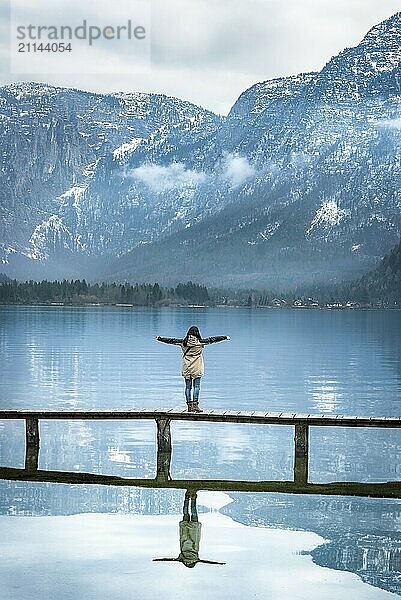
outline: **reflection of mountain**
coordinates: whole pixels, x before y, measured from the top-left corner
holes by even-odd
[[[351,571],[358,574],[366,583],[401,594],[400,577],[400,561],[401,543],[399,535],[399,525],[401,518],[401,503],[397,501],[348,498],[294,496],[274,494],[237,494],[229,494],[234,498],[234,502],[224,507],[223,512],[241,524],[253,526],[312,531],[332,541],[311,551],[313,559],[317,564],[331,568]],[[0,514],[19,515],[62,515],[94,512],[149,515],[168,514],[179,514],[181,510],[183,490],[123,488],[99,486],[62,485],[0,482]]]
[[[176,557],[179,551],[178,528],[179,515],[155,516],[102,514],[18,519],[11,517],[0,517],[2,559],[0,564],[1,596],[8,600],[61,598],[65,600],[75,600],[79,598],[102,600],[153,600],[160,597],[169,600],[201,599],[214,600],[282,599],[299,600],[348,600],[387,600],[387,594],[366,585],[348,573],[341,573],[317,566],[302,550],[311,550],[323,541],[316,534],[297,531],[282,531],[241,526],[222,514],[210,513],[202,516],[201,555],[226,564],[222,565],[201,564],[189,571],[175,561],[153,562],[154,557]]]
[[[383,532],[398,532],[401,519],[401,502],[397,500],[377,500],[358,498],[329,497],[317,496],[292,496],[280,494],[230,494],[236,501],[224,508],[224,512],[241,522],[248,525],[267,526],[313,531],[326,538],[333,538],[337,536],[354,533],[383,535]]]
[[[390,500],[376,500],[357,498],[292,496],[276,494],[232,494],[235,498],[235,502],[224,508],[223,512],[244,524],[256,526],[312,531],[331,541],[311,552],[316,564],[332,568],[349,570],[361,576],[364,581],[381,588],[401,594],[400,547],[401,502]],[[347,567],[341,566],[341,560],[346,562]],[[364,570],[360,565],[370,565]],[[361,554],[365,562],[360,562]]]
[[[397,536],[380,536],[366,535],[358,537],[354,535],[336,539],[313,550],[311,554],[315,563],[327,567],[356,573],[367,583],[401,595],[401,534]]]
[[[154,515],[161,514],[180,513],[182,506],[182,490],[146,489],[132,487],[118,488],[103,486],[89,486],[53,484],[16,483],[7,481],[0,481],[0,514],[21,515],[66,515],[84,513],[113,513]]]

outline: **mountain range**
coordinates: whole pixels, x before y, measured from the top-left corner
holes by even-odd
[[[260,82],[243,92],[225,118],[185,101],[158,94],[132,93],[99,94],[27,82],[0,87],[0,127],[2,146],[0,161],[0,206],[2,229],[0,248],[2,271],[12,276],[39,278],[71,276],[133,281],[156,280],[163,284],[189,280],[208,284],[289,288],[295,285],[352,278],[370,269],[401,239],[401,228],[401,12],[371,28],[360,43],[332,58],[320,72],[306,73]]]

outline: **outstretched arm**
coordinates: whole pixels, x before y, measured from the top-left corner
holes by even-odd
[[[231,340],[229,336],[213,336],[215,337],[211,337],[203,339],[202,340],[202,344],[206,345],[227,340]]]
[[[227,564],[224,562],[215,561],[207,560],[202,560],[204,559],[197,561],[199,562],[207,564],[223,565]]]
[[[183,339],[173,338],[167,338],[159,336],[156,336],[156,340],[163,343],[169,344],[180,345],[183,343]]]
[[[220,565],[224,565],[227,563],[223,562],[200,559],[195,562],[198,562],[206,564]],[[153,562],[167,562],[165,561],[171,562],[180,561],[180,559],[178,558],[155,558],[157,559],[152,559]]]

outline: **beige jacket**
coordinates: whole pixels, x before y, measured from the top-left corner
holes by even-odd
[[[228,339],[227,336],[218,336],[207,338],[200,340],[194,336],[189,336],[187,346],[184,346],[183,339],[171,338],[164,338],[158,336],[157,340],[164,343],[171,344],[180,345],[183,353],[182,369],[181,372],[184,378],[191,379],[204,376],[204,363],[202,353],[205,346],[209,344],[219,342]]]
[[[180,554],[178,558],[181,562],[187,562],[192,563],[199,562],[199,550],[201,534],[201,523],[197,521],[182,521],[179,523],[180,543]]]
[[[181,521],[179,525],[180,539],[180,555],[176,558],[166,558],[152,559],[155,561],[178,561],[187,566],[191,566],[198,563],[202,563],[218,565],[223,565],[223,562],[199,559],[199,550],[201,535],[201,523],[197,521]]]
[[[192,379],[204,376],[204,363],[202,354],[204,345],[195,336],[189,336],[187,347],[181,344],[181,348],[183,353],[182,370],[181,372],[183,377]]]

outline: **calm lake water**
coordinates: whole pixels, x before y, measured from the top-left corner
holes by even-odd
[[[177,562],[152,562],[153,558],[179,556],[179,527],[185,491],[176,490],[0,481],[0,553],[0,600],[14,600],[29,595],[32,599],[151,598],[162,592],[164,598],[313,598],[390,598],[401,594],[401,500],[252,493],[199,492],[196,503],[202,528],[199,557],[227,563],[223,565],[199,564],[192,570]],[[155,342],[155,335],[182,337],[190,325],[197,324],[204,336],[230,335],[232,340],[205,348],[206,373],[202,381],[201,403],[205,408],[400,417],[401,377],[401,311],[350,311],[214,309],[155,309],[39,307],[0,307],[0,407],[5,408],[45,408],[64,409],[184,407],[180,349]],[[293,430],[289,427],[173,422],[172,478],[190,479],[291,480],[293,475]],[[45,422],[41,422],[40,469],[87,472],[152,479],[155,475],[155,425],[151,422]],[[310,442],[310,482],[346,481],[381,482],[401,479],[401,444],[398,430],[312,428]],[[0,466],[24,467],[24,422],[0,422]]]

